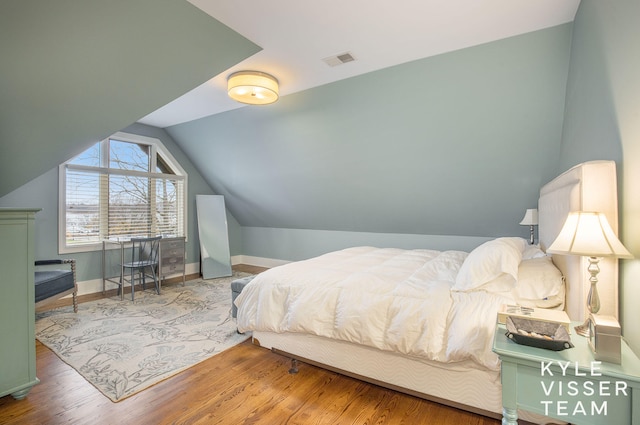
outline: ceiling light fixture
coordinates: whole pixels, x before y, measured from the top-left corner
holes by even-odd
[[[255,71],[241,71],[231,74],[228,78],[228,95],[233,99],[239,102],[247,104],[258,105],[270,104],[278,100],[279,96],[278,80],[274,77],[266,73]]]

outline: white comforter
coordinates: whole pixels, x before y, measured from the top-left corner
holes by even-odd
[[[460,251],[409,250],[359,247],[334,252],[309,260],[297,262],[274,268],[260,274],[247,285],[235,301],[238,308],[238,329],[242,332],[253,330],[277,332],[307,333],[356,343],[440,362],[453,362],[472,360],[485,367],[495,370],[499,369],[498,358],[491,350],[497,312],[500,305],[510,300],[481,291],[467,293],[450,291],[459,269],[468,254]]]

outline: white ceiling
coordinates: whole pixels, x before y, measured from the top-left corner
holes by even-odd
[[[263,48],[263,50],[140,120],[139,122],[162,128],[244,106],[228,98],[226,92],[226,78],[230,73],[241,70],[255,70],[270,73],[279,80],[281,96],[395,65],[573,21],[580,0],[326,0],[316,1],[294,0],[187,0],[191,3]],[[334,67],[328,66],[322,59],[349,51],[357,60]]]

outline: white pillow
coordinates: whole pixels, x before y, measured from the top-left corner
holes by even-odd
[[[505,237],[488,241],[474,249],[467,257],[461,267],[452,290],[457,291],[464,291],[483,290],[491,292],[501,292],[513,289],[518,277],[518,267],[522,259],[522,253],[525,249],[527,243],[523,238]]]
[[[525,260],[535,258],[545,257],[547,255],[540,248],[538,245],[527,245],[524,250],[523,252],[522,259]]]
[[[553,263],[551,257],[546,256],[522,261],[519,266],[517,283],[514,290],[515,294],[518,298],[533,300],[541,300],[551,298],[557,295],[562,291],[564,284],[562,273]]]

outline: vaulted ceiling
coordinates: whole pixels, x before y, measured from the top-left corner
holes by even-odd
[[[257,70],[273,74],[280,82],[283,96],[369,72],[416,60],[562,24],[573,20],[580,0],[403,0],[394,2],[375,0],[326,0],[313,2],[294,0],[249,1],[225,0],[189,0],[194,5],[261,47],[261,51],[243,60],[165,106],[142,118],[140,122],[158,127],[165,127],[244,106],[229,99],[226,94],[226,79],[230,73],[241,70]],[[356,59],[339,66],[330,66],[323,60],[348,52]]]
[[[97,141],[127,126],[260,50],[258,46],[185,1],[161,0],[129,0],[97,1],[67,0],[7,0],[0,3],[0,131],[0,197],[58,165]]]
[[[227,206],[241,226],[359,232],[475,236],[517,235],[522,229],[518,224],[525,210],[536,206],[539,188],[555,175],[560,151],[565,93],[571,46],[571,23],[374,71],[284,96],[273,105],[243,107],[165,128],[216,192],[225,196]]]
[[[545,158],[554,157],[560,138],[571,29],[559,24],[572,21],[579,0],[487,0],[374,2],[334,0],[304,4],[294,0],[259,2],[228,0],[153,0],[97,2],[74,0],[7,0],[0,7],[0,50],[3,60],[0,77],[0,197],[49,170],[95,142],[137,121],[166,128],[215,190],[224,195],[232,212],[243,226],[256,226],[407,233],[485,235],[500,233],[532,200],[542,180],[556,170]],[[242,107],[226,98],[226,75],[239,69],[256,69],[274,74],[281,81],[281,100],[267,108]],[[357,60],[330,68],[322,59],[349,51]],[[455,227],[470,209],[479,215],[480,226]]]

